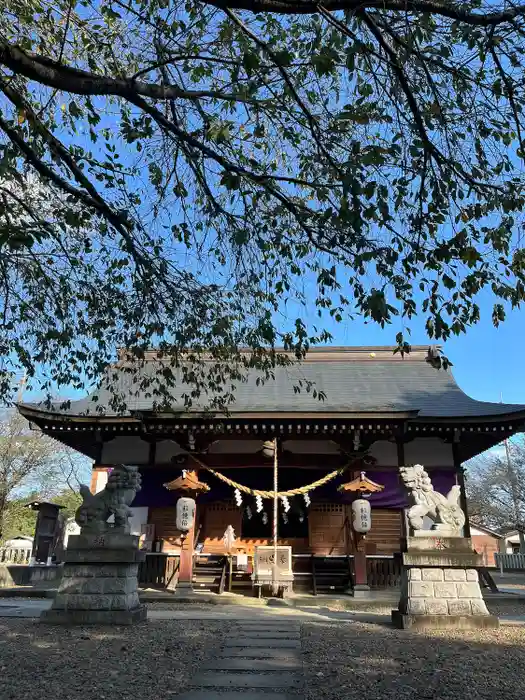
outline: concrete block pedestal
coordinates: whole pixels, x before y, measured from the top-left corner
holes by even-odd
[[[408,549],[403,555],[403,568],[401,586],[401,594],[398,610],[392,610],[392,622],[398,628],[435,629],[442,628],[472,629],[498,627],[499,621],[497,617],[490,615],[482,596],[477,568],[481,563],[481,557],[474,552],[469,539],[456,537],[426,538],[408,538]]]
[[[146,619],[146,607],[140,604],[138,590],[138,566],[145,554],[138,549],[138,537],[121,533],[106,533],[101,535],[91,534],[83,534],[70,537],[66,551],[62,579],[51,609],[43,612],[40,619],[44,622],[58,624],[130,624]]]

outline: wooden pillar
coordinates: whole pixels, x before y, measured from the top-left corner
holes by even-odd
[[[362,536],[356,533],[356,548],[354,556],[354,572],[355,576],[354,591],[354,597],[359,597],[359,591],[369,591],[370,589],[368,585],[367,568],[365,542]]]
[[[103,490],[107,482],[108,478],[108,467],[101,467],[96,464],[94,464],[92,468],[91,478],[90,489],[93,494],[97,493]]]
[[[470,539],[471,535],[468,511],[468,504],[467,500],[464,475],[464,471],[461,460],[460,453],[459,437],[455,436],[452,445],[453,459],[457,477],[458,483],[460,487],[460,504],[466,518],[464,529],[464,536]]]
[[[196,517],[195,517],[192,525],[186,536],[181,544],[180,561],[178,581],[178,588],[189,590],[193,590],[193,561],[194,547],[195,527]]]
[[[402,436],[396,438],[398,468],[405,466],[405,459],[404,440]],[[402,549],[405,550],[406,548],[406,539],[410,533],[407,530],[407,519],[405,513],[406,512],[402,512]]]

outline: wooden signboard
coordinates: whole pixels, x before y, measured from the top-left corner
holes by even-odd
[[[254,572],[256,576],[267,575],[273,571],[274,563],[274,546],[259,546],[255,548],[254,563]],[[292,575],[292,548],[289,546],[277,546],[277,568],[279,575],[289,576]]]

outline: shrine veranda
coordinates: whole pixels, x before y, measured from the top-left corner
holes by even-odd
[[[437,369],[427,346],[420,346],[403,358],[385,347],[340,347],[312,349],[300,367],[276,368],[275,379],[258,385],[255,371],[236,388],[236,398],[227,415],[204,414],[197,407],[187,410],[181,397],[187,386],[174,388],[172,411],[153,411],[154,399],[138,389],[141,379],[127,372],[124,354],[108,375],[127,396],[127,411],[122,414],[110,409],[110,387],[101,387],[94,402],[91,396],[71,403],[68,409],[27,403],[19,406],[20,412],[45,433],[93,459],[91,486],[93,493],[104,488],[109,470],[116,464],[139,465],[143,484],[132,505],[131,533],[145,537],[150,551],[143,569],[157,579],[146,583],[168,585],[181,550],[181,534],[176,527],[176,501],[181,494],[164,487],[187,469],[210,488],[197,496],[195,523],[186,540],[195,544],[194,566],[219,561],[225,554],[224,533],[232,525],[236,537],[230,587],[250,573],[255,546],[272,544],[273,499],[262,498],[262,506],[253,493],[235,494],[235,488],[205,467],[251,490],[273,491],[273,462],[263,451],[264,443],[277,439],[279,492],[301,489],[338,470],[339,474],[319,487],[290,497],[287,505],[279,498],[278,544],[291,546],[295,588],[309,590],[319,585],[330,591],[351,585],[354,555],[359,547],[366,552],[368,581],[372,588],[399,584],[395,557],[406,548],[408,494],[400,480],[399,466],[423,464],[436,490],[445,495],[455,483],[461,487],[461,505],[467,516],[463,536],[471,536],[462,463],[524,429],[525,406],[476,401],[457,386],[450,370]],[[356,494],[337,488],[363,473],[384,489],[368,496],[372,511],[372,528],[363,541],[352,530],[351,504]],[[141,373],[160,372],[163,363],[153,351],[147,354]],[[310,392],[293,390],[299,380],[308,381],[327,397],[320,401]],[[318,582],[312,581],[312,572],[317,566]]]

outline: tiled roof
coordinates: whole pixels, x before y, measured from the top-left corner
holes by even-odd
[[[525,405],[494,403],[478,401],[465,394],[456,383],[450,370],[437,369],[427,361],[427,346],[413,348],[412,353],[404,358],[393,354],[392,348],[380,347],[352,348],[323,348],[309,353],[307,360],[296,366],[275,368],[275,379],[257,385],[257,372],[251,371],[246,382],[238,383],[234,392],[236,401],[228,407],[231,413],[261,412],[320,413],[417,412],[419,418],[468,418],[497,416],[525,412]],[[137,389],[139,379],[152,376],[159,371],[159,361],[152,358],[141,368],[139,378],[121,369],[115,368],[118,374],[118,391],[125,395],[128,412],[147,411],[153,408],[155,397],[148,395],[151,391]],[[70,415],[101,414],[108,416],[116,413],[109,407],[111,394],[107,387],[96,392],[99,399],[95,403],[90,396],[72,403],[66,413]],[[171,391],[173,410],[184,410],[183,394],[192,388],[182,383]],[[313,383],[316,390],[325,394],[325,400],[317,399],[303,387],[298,394],[294,389],[300,380]],[[207,404],[205,396],[189,410],[197,411]]]

